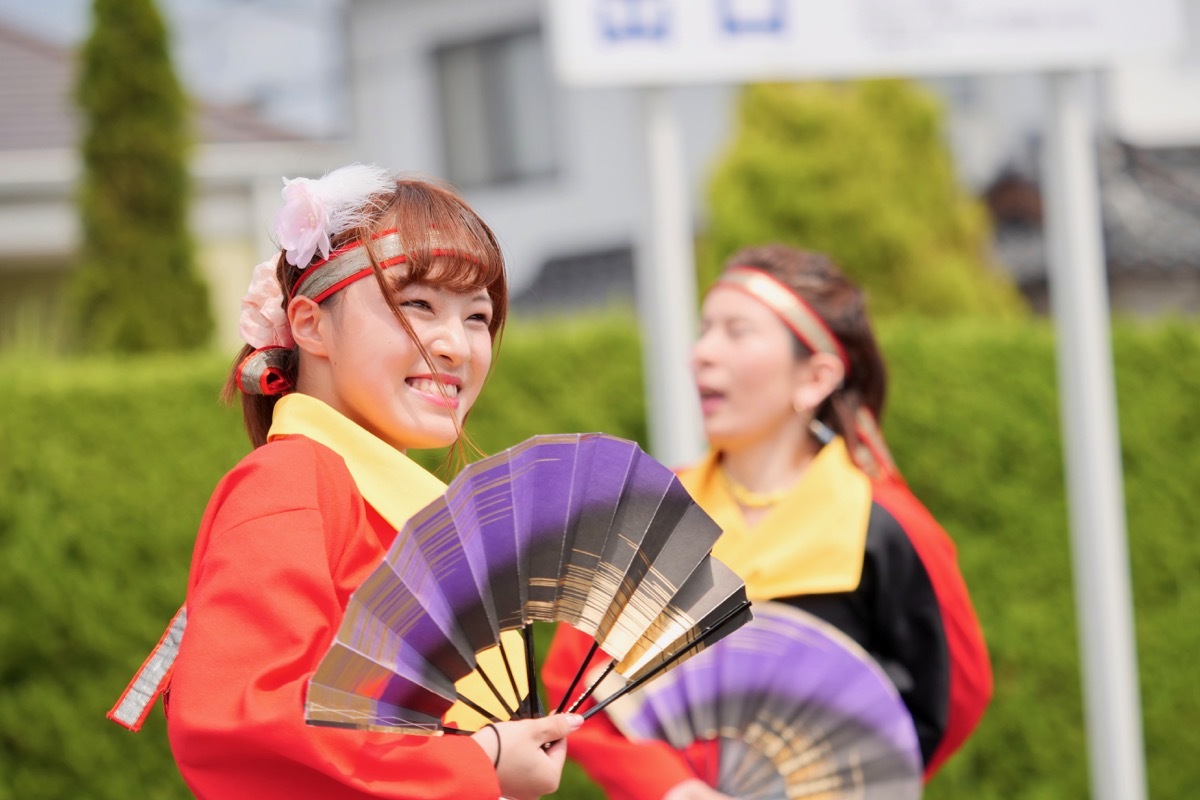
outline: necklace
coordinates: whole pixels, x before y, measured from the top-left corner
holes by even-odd
[[[720,467],[720,472],[731,494],[738,503],[748,508],[767,508],[775,505],[789,493],[790,487],[770,492],[762,493],[756,492],[736,482],[724,469]]]

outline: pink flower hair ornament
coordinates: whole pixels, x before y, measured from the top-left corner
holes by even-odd
[[[239,332],[246,343],[257,349],[273,346],[291,348],[294,344],[288,321],[284,295],[276,275],[278,254],[261,263],[254,268],[248,290],[241,302],[241,314],[239,320]]]
[[[285,178],[282,193],[284,204],[276,214],[276,233],[280,246],[284,251],[287,262],[302,270],[309,265],[318,249],[324,260],[328,258],[330,247],[329,213],[319,194],[314,188],[318,182],[305,178],[290,180]]]
[[[318,180],[303,178],[285,179],[282,193],[283,205],[277,213],[275,224],[276,237],[288,263],[300,269],[307,268],[318,251],[323,259],[329,259],[332,237],[365,221],[372,209],[371,198],[393,190],[395,184],[387,172],[377,167],[358,164],[353,164],[333,171]]]
[[[308,269],[318,251],[322,259],[311,269],[318,270],[330,263],[331,240],[340,233],[371,221],[378,197],[394,190],[394,180],[386,171],[374,166],[353,164],[335,170],[316,180],[306,178],[284,179],[283,204],[275,218],[275,235],[285,261],[301,270]],[[239,365],[237,379],[239,388],[243,393],[270,395],[286,393],[295,387],[285,375],[284,364],[295,344],[287,319],[285,294],[277,276],[278,254],[254,267],[248,290],[241,303],[239,331],[244,341],[254,349]]]

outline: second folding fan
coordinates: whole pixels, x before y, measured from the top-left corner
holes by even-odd
[[[613,702],[607,710],[611,719],[630,739],[663,740],[681,752],[699,777],[724,794],[748,800],[783,800],[797,797],[835,800],[915,800],[922,795],[921,758],[913,721],[893,684],[878,664],[849,637],[809,613],[778,602],[756,603],[753,621],[653,684]]]

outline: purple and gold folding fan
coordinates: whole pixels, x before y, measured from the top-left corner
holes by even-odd
[[[669,470],[640,450],[636,443],[603,434],[542,435],[466,467],[439,498],[409,519],[380,565],[352,595],[335,640],[310,681],[305,709],[308,723],[426,734],[469,731],[487,722],[540,715],[532,639],[534,622],[565,622],[588,634],[612,659],[605,673],[616,672],[631,690],[698,652],[751,618],[743,581],[709,554],[720,532]],[[594,683],[576,701],[575,706],[594,689]]]
[[[696,774],[720,792],[747,800],[817,797],[825,799],[908,800],[922,796],[922,763],[913,720],[890,680],[873,659],[846,635],[810,614],[777,602],[755,603],[753,621],[657,681],[610,704],[607,714],[630,739],[661,739],[684,753]],[[610,677],[600,691],[619,682]]]

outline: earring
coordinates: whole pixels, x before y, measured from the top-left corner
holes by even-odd
[[[832,442],[836,435],[833,430],[818,419],[814,417],[809,423],[808,427],[810,432],[818,441],[823,446],[827,445]]]

